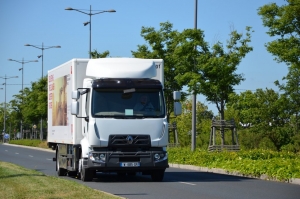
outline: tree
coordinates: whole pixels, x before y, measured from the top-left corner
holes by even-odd
[[[152,27],[142,27],[141,35],[145,40],[148,43],[143,45],[138,45],[138,49],[135,51],[131,51],[133,56],[137,58],[162,59],[164,60],[164,76],[165,80],[164,85],[166,102],[167,106],[167,111],[168,121],[173,108],[173,98],[172,91],[177,91],[182,89],[183,85],[178,84],[174,79],[176,75],[175,73],[175,69],[177,65],[176,58],[174,52],[176,45],[174,44],[175,40],[174,39],[178,36],[179,32],[173,29],[173,25],[168,22],[160,23],[160,29],[156,30]],[[183,100],[185,99],[185,95],[183,92]]]
[[[279,81],[275,81],[275,85],[277,85],[281,91],[284,91],[287,98],[288,98],[289,112],[290,117],[293,119],[293,126],[295,130],[295,133],[299,133],[300,125],[300,117],[299,119],[300,113],[300,68],[294,66],[296,65],[292,64],[289,68],[289,71],[286,77],[285,77],[281,80],[286,80],[286,84],[280,84]]]
[[[289,72],[287,76],[282,79],[287,81],[286,84],[279,84],[279,80],[274,83],[279,86],[280,90],[284,91],[287,98],[289,98],[290,102],[291,109],[290,116],[293,117],[295,116],[295,127],[297,133],[299,128],[299,124],[300,104],[299,105],[300,97],[300,81],[299,77],[300,71],[300,0],[286,0],[287,4],[279,6],[275,3],[268,4],[263,6],[258,9],[258,14],[262,16],[263,25],[269,29],[267,34],[276,39],[266,44],[266,46],[268,51],[275,56],[275,60],[279,62],[285,62],[289,67]]]
[[[258,9],[258,14],[262,17],[263,25],[269,29],[267,33],[272,37],[275,37],[275,40],[267,43],[266,46],[268,51],[275,56],[275,60],[279,62],[284,62],[288,64],[293,64],[299,68],[300,66],[300,0],[286,0],[288,4],[286,5],[279,6],[275,3],[268,4],[263,6]]]
[[[251,28],[247,26],[246,31],[246,38],[243,38],[243,34],[232,31],[230,34],[230,38],[227,42],[226,49],[227,47],[227,52],[225,51],[221,42],[218,42],[210,48],[207,42],[204,41],[204,35],[203,31],[190,29],[184,30],[178,40],[177,46],[175,53],[178,59],[176,75],[177,73],[176,79],[183,85],[188,85],[190,92],[194,92],[194,94],[202,94],[206,96],[206,100],[215,104],[221,115],[221,119],[224,120],[224,110],[230,94],[234,92],[233,86],[240,84],[244,79],[242,74],[236,74],[237,67],[248,52],[252,51],[252,47],[248,46],[251,36],[250,34]]]
[[[47,121],[47,104],[48,100],[47,95],[47,78],[45,77],[40,79],[39,80],[39,81],[31,83],[31,87],[29,89],[28,87],[24,88],[24,91],[20,91],[20,94],[16,95],[14,95],[15,99],[11,101],[12,107],[12,108],[16,114],[16,118],[21,121],[21,119],[23,124],[27,124],[31,126],[33,124],[38,124],[40,120]],[[43,127],[47,124],[44,122]]]
[[[19,123],[20,125],[18,118],[19,112],[16,112],[13,106],[14,100],[11,100],[10,102],[6,104],[6,110],[5,114],[6,118],[6,131],[8,134],[9,132],[12,140],[14,138],[14,134],[13,134],[18,128]],[[4,121],[4,103],[1,103],[0,106],[0,121]],[[0,131],[2,134],[2,130],[4,129],[4,123],[0,123]]]
[[[110,52],[108,51],[104,51],[103,53],[99,53],[96,49],[94,51],[90,52],[92,59],[101,58],[105,58],[109,56]]]
[[[293,131],[290,127],[289,100],[285,95],[280,95],[271,89],[261,90],[263,89],[257,89],[256,92],[247,91],[242,93],[238,95],[231,96],[230,103],[228,103],[228,109],[233,109],[238,111],[238,117],[240,121],[244,124],[249,123],[249,133],[251,133],[259,135],[260,139],[259,141],[262,142],[266,137],[272,143],[277,150],[280,150],[282,146],[286,145],[290,142],[293,135]],[[253,136],[257,138],[258,136]]]
[[[246,27],[246,37],[243,39],[243,34],[233,31],[230,34],[230,39],[228,40],[226,45],[227,51],[223,48],[223,44],[219,41],[210,48],[208,44],[204,39],[204,32],[198,29],[197,30],[191,29],[184,30],[178,38],[177,36],[177,45],[175,50],[175,54],[177,58],[176,79],[181,85],[188,85],[189,91],[195,94],[202,94],[206,96],[206,100],[215,104],[221,116],[220,120],[224,120],[224,112],[226,104],[229,99],[229,95],[234,92],[233,86],[240,84],[244,79],[242,74],[236,74],[237,67],[246,54],[254,49],[247,44],[251,41],[250,27]],[[224,130],[221,128],[221,139],[222,145],[225,143]]]

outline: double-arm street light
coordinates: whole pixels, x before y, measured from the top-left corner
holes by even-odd
[[[4,142],[4,130],[3,132],[3,144]],[[5,120],[5,116],[4,119],[3,124]],[[1,91],[3,88],[0,88]],[[4,112],[4,111],[3,110],[3,112]]]
[[[42,55],[39,55],[38,58],[42,57],[42,79],[43,77],[43,62],[44,64],[43,56],[44,58],[43,54],[44,56],[43,52],[44,50],[52,48],[61,48],[61,46],[44,46],[42,42],[42,46],[41,47],[37,45],[25,44],[25,46],[31,46],[38,49],[42,50]]]
[[[24,60],[24,58],[21,60],[8,59],[8,61],[12,61],[17,62],[22,64],[22,68],[19,68],[19,71],[22,70],[22,97],[23,95],[23,91],[24,93],[23,87],[24,83],[23,78],[24,80],[24,64],[32,62],[38,62],[38,60]]]
[[[83,26],[85,26],[89,24],[90,34],[89,50],[89,58],[91,58],[91,19],[92,15],[94,15],[107,12],[116,12],[116,11],[112,9],[110,10],[92,10],[91,8],[91,4],[90,7],[89,13],[83,11],[83,9],[76,9],[69,7],[65,8],[65,10],[73,11],[71,10],[77,11],[90,16],[90,20],[87,22],[82,23],[85,25]],[[98,11],[93,13],[92,12],[92,11]]]
[[[5,95],[4,110],[4,122],[3,137],[6,131],[6,80],[9,79],[14,78],[18,78],[18,76],[9,76],[9,77],[5,75],[6,76],[0,76],[0,78],[5,80],[5,83],[2,84],[5,85]]]
[[[23,102],[23,98],[24,92],[23,88],[24,82],[24,64],[32,62],[38,62],[38,60],[24,60],[24,58],[21,60],[8,59],[8,61],[12,61],[17,62],[22,64],[22,68],[19,68],[19,71],[22,70],[22,104]],[[21,121],[21,125],[20,129],[21,137],[22,139],[23,132],[22,128],[23,130],[22,123],[22,118]]]
[[[22,70],[22,104],[23,102],[24,88],[23,89],[24,83],[24,64],[26,64],[32,62],[38,62],[38,60],[24,60],[24,57],[22,60],[8,59],[8,61],[12,61],[17,62],[21,64],[22,64],[22,68],[19,68],[19,71]],[[21,121],[21,127],[20,131],[22,137],[23,134],[23,129],[22,118]]]
[[[37,45],[25,44],[25,46],[31,46],[38,49],[42,50],[42,55],[39,55],[38,58],[42,57],[42,80],[43,78],[43,71],[44,55],[44,50],[52,48],[60,48],[62,47],[58,45],[56,46],[44,46],[43,42],[41,47]],[[42,125],[43,121],[41,117],[41,121],[40,136],[41,141],[43,138]]]

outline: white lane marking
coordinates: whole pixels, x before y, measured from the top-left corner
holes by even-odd
[[[192,186],[196,185],[196,184],[184,182],[178,182],[180,183],[190,185],[194,185]]]
[[[4,150],[7,152],[8,152],[8,150]]]
[[[15,154],[20,154],[16,152]]]
[[[34,157],[31,155],[29,155],[29,157]]]
[[[45,159],[47,160],[51,160],[52,162],[52,159]]]

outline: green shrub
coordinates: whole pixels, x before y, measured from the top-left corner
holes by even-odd
[[[192,165],[211,168],[220,168],[224,169],[228,171],[235,171],[247,175],[258,177],[265,174],[270,178],[275,178],[281,180],[287,180],[291,178],[300,178],[300,155],[295,153],[289,152],[279,152],[268,150],[242,150],[238,152],[209,152],[206,150],[197,149],[193,152],[191,152],[190,148],[168,148],[169,162],[171,163],[184,164],[188,165]]]
[[[20,140],[10,140],[9,143],[12,144],[22,145],[36,147],[46,148],[47,144],[46,141],[43,141],[35,139],[29,140],[31,139],[22,139]]]

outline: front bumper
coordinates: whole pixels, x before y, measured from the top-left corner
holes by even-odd
[[[91,151],[88,158],[83,159],[83,167],[92,170],[96,170],[100,172],[113,172],[122,171],[141,172],[151,170],[160,170],[165,169],[169,167],[168,163],[168,159],[167,152],[163,151],[156,151],[134,152],[115,152],[111,151],[99,152]],[[98,158],[97,154],[102,156],[102,159],[100,160],[91,156],[93,155]],[[103,156],[104,154],[105,158]]]

